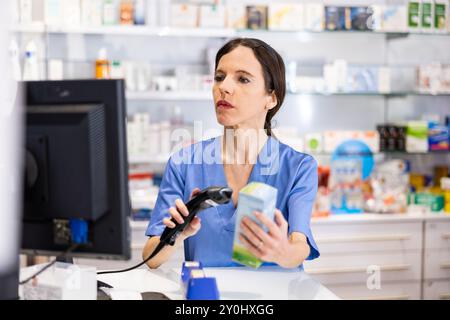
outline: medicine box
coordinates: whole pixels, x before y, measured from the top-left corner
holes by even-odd
[[[242,232],[240,227],[241,221],[244,217],[248,217],[267,231],[267,228],[258,221],[253,212],[258,211],[267,216],[272,221],[274,218],[277,196],[277,189],[264,183],[252,182],[239,191],[238,206],[236,216],[236,222],[232,258],[235,262],[255,268],[258,268],[262,263],[262,261],[249,252],[239,239]]]

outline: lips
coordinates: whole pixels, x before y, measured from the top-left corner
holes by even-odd
[[[235,107],[229,103],[225,100],[221,100],[217,102],[217,107],[219,108],[230,109]]]

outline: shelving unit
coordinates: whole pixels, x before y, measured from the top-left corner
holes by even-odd
[[[239,30],[228,28],[187,28],[165,27],[140,26],[136,25],[128,26],[124,25],[98,26],[61,26],[47,25],[43,23],[34,23],[26,25],[15,25],[12,29],[13,32],[25,32],[34,33],[36,32],[54,34],[60,33],[65,34],[75,33],[82,34],[113,35],[128,35],[168,37],[210,37],[214,38],[247,37],[272,36],[289,36],[293,37],[305,35],[349,35],[376,36],[383,35],[390,39],[403,38],[410,36],[423,36],[428,37],[432,36],[449,37],[450,33],[433,33],[410,31],[354,31],[304,30],[281,31],[267,30],[257,30],[243,29]]]

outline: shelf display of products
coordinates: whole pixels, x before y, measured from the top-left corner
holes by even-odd
[[[450,65],[437,63],[422,65],[417,67],[416,76],[416,87],[419,92],[430,93],[450,93]]]
[[[158,157],[163,158],[163,161],[167,161],[172,151],[177,150],[185,145],[193,143],[193,125],[184,121],[179,107],[175,107],[170,120],[166,121],[151,121],[150,113],[136,113],[129,119],[127,123],[128,155],[130,160],[137,159],[145,159],[141,162],[148,162],[150,159]]]
[[[402,159],[394,159],[377,162],[368,178],[363,180],[361,168],[362,162],[354,159],[332,161],[331,167],[321,165],[318,170],[319,182],[318,191],[312,216],[319,217],[327,216],[331,214],[354,213],[424,213],[450,213],[448,205],[449,201],[448,166],[435,167],[433,176],[410,172],[410,162]]]
[[[49,52],[43,53],[27,45],[32,35],[22,34],[24,43],[16,51],[20,58],[17,64],[27,70],[18,74],[36,80],[35,60],[39,63],[38,78],[56,80],[76,77],[70,73],[80,64],[84,64],[81,78],[124,78],[126,85],[129,111],[128,134],[129,159],[131,164],[165,163],[174,145],[169,138],[175,127],[171,120],[162,119],[155,107],[172,108],[174,99],[179,107],[177,112],[183,114],[193,105],[208,106],[212,101],[211,88],[213,84],[213,56],[222,42],[231,37],[240,36],[274,36],[274,46],[280,46],[287,70],[287,95],[283,111],[288,114],[275,126],[276,136],[296,150],[331,159],[340,144],[348,140],[355,140],[365,144],[372,155],[383,156],[392,152],[399,157],[444,154],[448,151],[448,124],[420,119],[422,109],[436,108],[442,118],[449,93],[449,62],[442,54],[442,48],[435,49],[439,59],[432,57],[402,60],[400,56],[410,49],[397,50],[405,42],[422,41],[426,36],[413,36],[417,34],[448,33],[448,1],[420,2],[418,7],[411,1],[371,5],[367,3],[354,2],[335,4],[323,1],[292,1],[274,2],[244,1],[149,0],[145,1],[115,0],[71,1],[70,5],[54,0],[41,2],[45,5],[32,11],[35,1],[24,1],[19,8],[19,22],[25,24],[42,21],[45,35],[43,41]],[[363,168],[344,162],[328,166],[327,174],[338,178],[338,184],[347,181],[346,172],[353,172],[349,190],[356,186],[361,189],[350,195],[350,208],[367,211],[363,201],[371,182],[361,183],[357,177]],[[64,41],[68,43],[74,39],[92,47],[78,55],[65,52]],[[338,115],[363,109],[372,120],[357,119],[353,122],[346,121]],[[423,48],[427,51],[433,42],[446,42],[446,36],[430,36]],[[335,196],[329,189],[320,189],[325,203],[332,204],[330,196]],[[372,39],[384,49],[372,54],[364,46],[372,46]],[[369,33],[395,33],[384,37],[375,36],[367,42],[361,43]],[[191,45],[194,53],[183,51],[174,55],[185,42]],[[290,31],[305,31],[310,36],[303,39]],[[402,115],[394,110],[400,99],[403,108]],[[183,123],[187,131],[192,130],[192,123]],[[321,104],[335,104],[335,109],[328,109]],[[68,10],[67,19],[61,20],[61,13]],[[330,125],[317,128],[323,121]],[[320,120],[315,116],[316,112],[322,113]],[[359,50],[345,49],[355,45]],[[304,100],[302,94],[312,94]],[[48,68],[43,73],[40,66]],[[333,118],[344,120],[341,124]],[[128,35],[137,35],[131,40]]]
[[[447,115],[445,124],[441,124],[437,121],[423,121],[425,120],[408,121],[405,125],[398,124],[378,125],[377,128],[380,139],[380,151],[391,151],[415,153],[438,152],[446,152],[450,151],[450,144],[449,125],[448,121],[449,117]]]
[[[71,1],[53,0],[45,0],[43,8],[33,11],[34,2],[21,0],[18,9],[19,23],[30,23],[40,21],[50,26],[83,26],[140,25],[185,28],[222,28],[258,30],[289,31],[343,31],[449,33],[449,2],[444,0],[434,1],[408,1],[398,4],[388,4],[333,6],[324,1],[290,1],[269,3],[265,2],[236,1],[148,0],[75,0]]]

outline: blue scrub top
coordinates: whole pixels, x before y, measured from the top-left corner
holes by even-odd
[[[293,232],[300,232],[304,234],[310,247],[310,254],[306,260],[316,259],[320,255],[310,228],[311,213],[318,186],[317,163],[312,156],[298,152],[273,137],[269,137],[260,152],[253,168],[248,182],[260,182],[268,184],[278,189],[278,193],[276,206],[283,214],[289,225],[289,234]],[[228,186],[221,159],[222,141],[220,136],[196,143],[182,149],[171,156],[166,166],[156,203],[146,232],[146,236],[157,236],[161,235],[165,227],[162,221],[164,217],[170,217],[168,210],[171,206],[175,207],[175,201],[178,197],[186,203],[189,199],[191,193],[194,188],[203,189],[210,186]],[[239,266],[231,259],[235,224],[236,208],[231,200],[229,203],[201,211],[198,215],[201,219],[201,227],[197,234],[185,240],[185,261],[201,261],[205,267]]]

